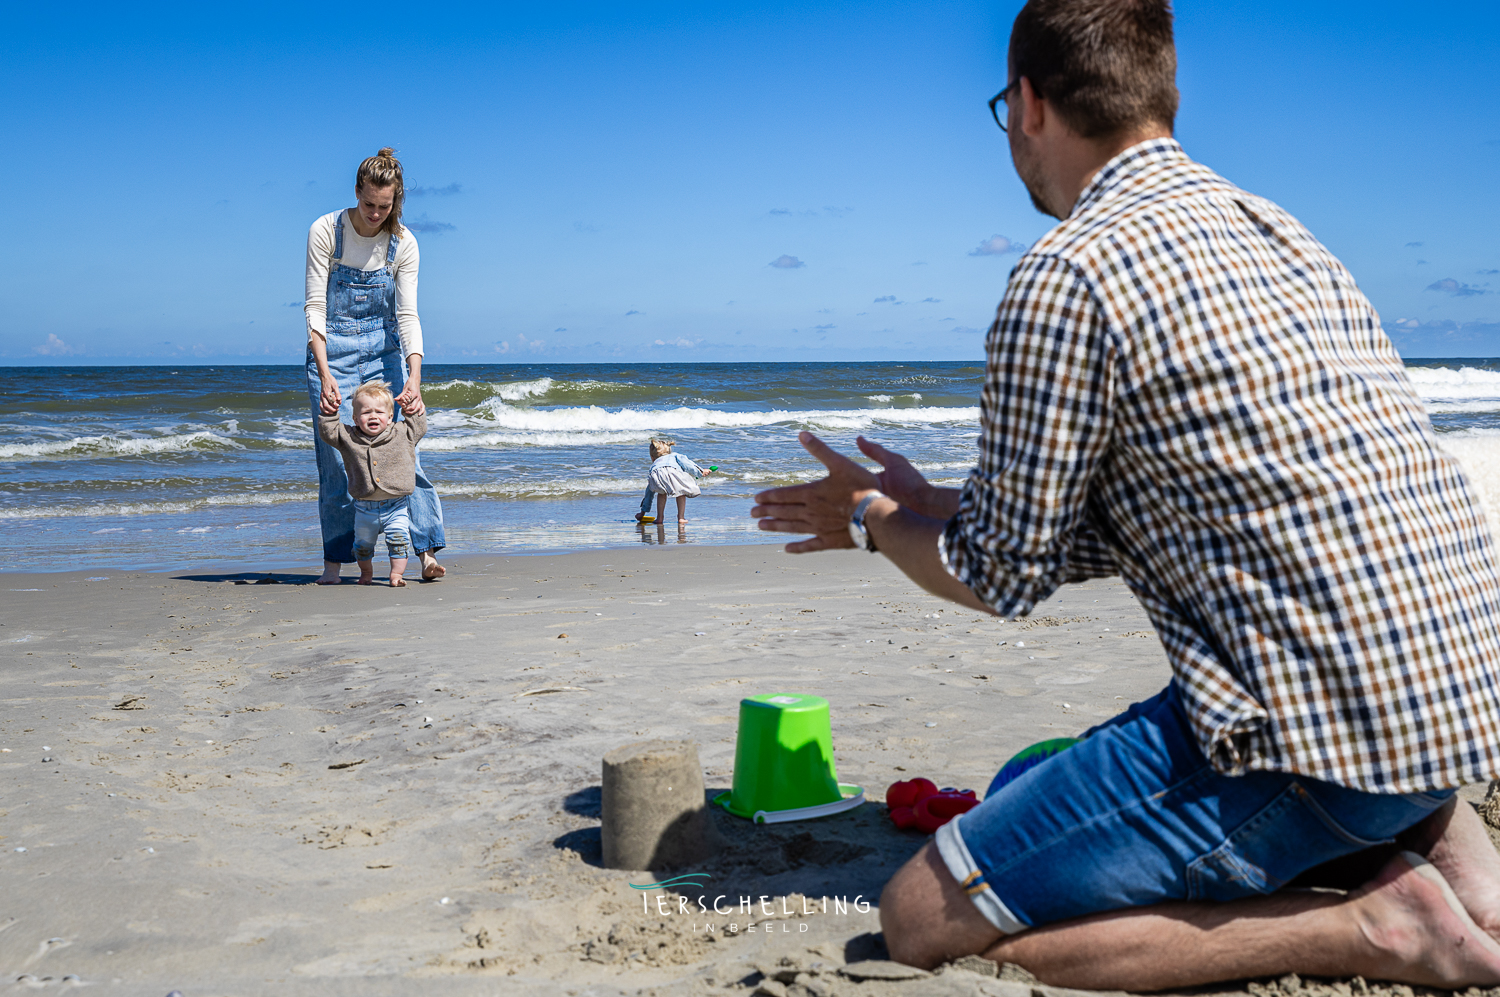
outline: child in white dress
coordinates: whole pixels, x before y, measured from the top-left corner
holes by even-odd
[[[652,460],[648,478],[648,484],[639,511],[635,517],[638,522],[643,521],[649,510],[654,495],[656,502],[656,523],[664,522],[665,503],[668,496],[676,497],[679,525],[688,523],[685,514],[687,498],[697,496],[702,492],[695,477],[706,477],[711,473],[711,469],[704,469],[689,459],[672,452],[673,441],[662,439],[651,439],[649,452]]]

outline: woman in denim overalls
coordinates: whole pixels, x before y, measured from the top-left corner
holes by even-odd
[[[414,238],[399,222],[404,189],[400,165],[388,148],[362,162],[356,177],[357,207],[317,220],[309,233],[307,307],[309,342],[306,368],[315,425],[318,412],[339,413],[344,422],[352,422],[350,402],[355,389],[366,380],[386,380],[402,410],[413,414],[425,410],[420,393],[421,359],[420,324],[416,321],[415,302],[417,261]],[[319,584],[338,584],[341,564],[353,562],[354,509],[340,455],[313,433],[319,474],[319,513],[322,531],[324,568]],[[431,580],[446,574],[434,555],[445,546],[441,502],[417,459],[415,490],[410,499],[411,542],[422,563],[422,578]],[[388,238],[383,267],[364,269],[344,264],[346,242],[369,249],[383,232]],[[401,250],[408,261],[403,274],[396,258]],[[326,302],[319,300],[326,266]],[[398,321],[398,308],[409,321],[407,330]],[[363,261],[367,267],[378,258]],[[361,238],[350,238],[348,229]]]

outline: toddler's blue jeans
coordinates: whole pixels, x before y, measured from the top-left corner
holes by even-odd
[[[372,559],[377,538],[384,533],[389,557],[393,559],[407,558],[410,554],[410,534],[409,495],[397,498],[375,501],[355,500],[354,540],[353,549],[356,560],[365,561]]]
[[[1274,892],[1313,866],[1387,842],[1428,816],[1454,794],[1452,789],[1404,795],[1371,794],[1290,773],[1256,772],[1234,778],[1217,773],[1201,753],[1172,687],[1091,731],[1079,743],[1046,760],[939,830],[934,841],[947,867],[989,921],[1004,934],[1093,913],[1176,900],[1224,901]]]

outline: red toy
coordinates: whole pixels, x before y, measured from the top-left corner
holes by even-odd
[[[929,779],[918,778],[906,781],[898,781],[888,788],[886,795],[890,818],[897,828],[903,830],[914,827],[927,834],[931,834],[954,817],[977,806],[979,801],[974,790],[939,789]]]

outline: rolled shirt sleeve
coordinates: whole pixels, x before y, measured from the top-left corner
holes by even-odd
[[[987,372],[981,399],[980,459],[962,489],[959,510],[938,543],[947,570],[1001,615],[1022,615],[1064,583],[1117,573],[1110,547],[1089,510],[1091,476],[1107,454],[1112,430],[1112,397],[1117,344],[1089,284],[1073,266],[1059,258],[1045,256],[1023,259],[1014,272],[987,340]]]

